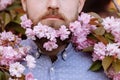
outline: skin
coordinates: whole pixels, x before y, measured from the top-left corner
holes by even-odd
[[[61,25],[65,25],[68,26],[70,22],[72,22],[76,20],[83,7],[85,0],[21,0],[24,11],[27,13],[28,17],[32,20],[34,25],[35,25],[39,22],[41,22],[43,24],[48,25],[56,29],[58,29]],[[51,59],[55,57],[60,50],[64,49],[67,44],[63,44],[61,43],[63,42],[59,41],[58,45],[59,43],[59,47],[56,49],[50,52],[49,52],[42,48],[42,47],[41,43],[40,45],[41,41],[45,42],[43,41],[45,40],[40,40],[42,41],[38,40],[37,42],[38,46],[42,51],[44,53],[50,56],[51,58]]]

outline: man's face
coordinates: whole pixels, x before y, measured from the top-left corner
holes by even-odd
[[[65,26],[69,25],[69,23],[76,20],[84,4],[85,0],[22,0],[23,9],[25,10],[28,15],[28,16],[33,22],[35,26],[38,22],[41,22],[43,24],[48,25],[56,29],[57,29],[61,26],[59,25],[67,25]]]

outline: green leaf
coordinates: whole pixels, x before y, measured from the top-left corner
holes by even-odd
[[[105,31],[106,30],[102,27],[98,27],[94,32],[95,34],[100,35],[104,35]]]
[[[114,61],[112,65],[115,71],[116,72],[120,72],[120,60],[117,59],[115,62]]]
[[[105,37],[109,43],[113,43],[114,42],[114,38],[112,34],[108,33],[105,33]]]
[[[5,78],[5,80],[8,80],[10,76],[10,74],[6,72],[4,72]]]
[[[20,26],[21,25],[14,22],[10,22],[6,27],[5,30],[8,31],[13,31],[17,33],[20,33],[24,35],[25,33],[25,29],[24,29]]]
[[[82,52],[92,52],[93,50],[93,46],[90,46],[82,50]]]
[[[4,23],[5,27],[11,20],[10,14],[6,13],[5,12]]]
[[[100,61],[96,61],[91,65],[92,66],[88,69],[94,71],[98,71],[102,66],[101,62]]]
[[[113,57],[108,56],[106,57],[102,60],[102,64],[103,68],[105,71],[109,68],[113,61]]]
[[[21,21],[20,18],[23,14],[17,14],[15,18],[12,22],[14,22],[18,24],[20,24]]]
[[[0,72],[0,80],[3,80],[4,73],[1,71]]]

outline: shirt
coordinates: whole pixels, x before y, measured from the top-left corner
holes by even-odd
[[[60,51],[57,56],[57,59],[53,64],[51,60],[48,56],[44,55],[42,55],[38,58],[36,58],[36,67],[33,69],[31,71],[36,79],[39,80],[111,80],[109,79],[108,79],[106,75],[105,75],[103,71],[93,72],[89,70],[89,69],[93,62],[92,63],[92,58],[90,54],[88,53],[77,52],[72,45],[73,44],[69,44],[67,48],[66,48],[63,53],[63,51]],[[33,44],[36,45],[31,41],[30,40],[26,42],[30,44],[26,44],[28,45],[32,45],[33,47]],[[24,41],[21,43],[25,45],[26,41]],[[34,50],[32,51],[30,52],[36,52],[35,51],[35,47],[32,49],[34,49]],[[27,73],[29,70],[28,69],[24,72]]]

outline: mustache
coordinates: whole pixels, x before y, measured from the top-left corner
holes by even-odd
[[[51,16],[51,17],[55,17],[65,21],[68,19],[64,16],[65,15],[61,13],[57,10],[59,9],[49,9],[40,19],[40,20],[45,19]]]

